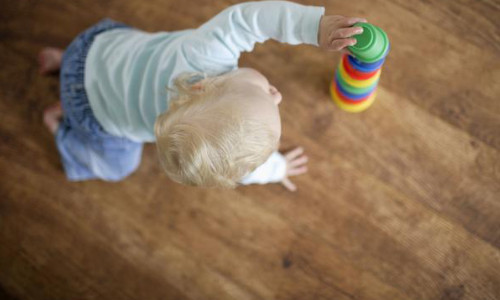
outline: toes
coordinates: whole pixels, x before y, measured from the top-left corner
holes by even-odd
[[[49,106],[44,110],[44,114],[54,114],[58,115],[63,113],[62,106],[60,101],[57,102]]]
[[[38,56],[39,70],[40,74],[47,74],[56,71],[60,68],[63,52],[61,49],[55,48],[46,47],[41,50]]]
[[[39,55],[38,61],[39,65],[39,73],[43,75],[49,74],[51,72],[55,70],[57,70],[57,68],[54,68],[53,64],[50,59],[50,57],[46,54],[48,53],[41,52]]]
[[[48,128],[50,132],[54,132],[54,129],[56,120],[50,113],[46,112],[45,111],[43,118],[44,125]]]
[[[60,122],[61,122],[62,113],[62,109],[60,107],[60,103],[51,106],[46,109],[43,113],[43,121],[44,125],[48,128],[50,132],[54,133],[56,132]]]

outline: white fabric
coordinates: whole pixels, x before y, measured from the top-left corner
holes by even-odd
[[[264,184],[272,182],[279,182],[285,177],[286,173],[286,161],[283,155],[278,152],[273,152],[270,156],[265,163],[260,166],[251,173],[244,177],[239,183],[246,185],[251,184]]]

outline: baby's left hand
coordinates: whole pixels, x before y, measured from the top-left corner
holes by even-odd
[[[302,174],[307,172],[307,168],[305,165],[309,159],[306,155],[302,155],[304,151],[302,147],[298,147],[288,152],[283,154],[286,160],[287,165],[287,169],[285,178],[281,182],[288,190],[292,191],[296,191],[297,187],[290,181],[289,176],[294,176]]]

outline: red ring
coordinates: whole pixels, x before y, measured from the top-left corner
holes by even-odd
[[[369,72],[362,72],[353,68],[349,63],[348,60],[347,55],[344,55],[342,61],[343,66],[344,64],[344,68],[350,77],[354,79],[361,80],[366,80],[372,77],[376,74],[379,69]]]
[[[335,91],[337,94],[340,100],[344,102],[349,104],[356,105],[360,104],[367,100],[373,93],[373,91],[365,97],[360,99],[356,101],[350,99],[345,97],[339,89],[338,85],[333,80],[332,85],[334,85]]]

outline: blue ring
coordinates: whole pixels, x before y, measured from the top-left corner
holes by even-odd
[[[339,76],[338,73],[335,77],[335,82],[336,86],[338,86],[339,91],[344,97],[354,101],[359,101],[364,98],[371,94],[376,87],[378,85],[374,85],[372,89],[368,92],[361,94],[354,94],[350,93],[343,89],[342,85],[339,82],[337,76]]]
[[[361,72],[366,72],[366,73],[375,71],[375,70],[379,69],[384,62],[385,58],[378,61],[374,63],[370,63],[370,64],[361,62],[352,56],[350,54],[348,57],[349,62],[353,68]]]
[[[348,57],[349,61],[354,68],[359,71],[364,72],[371,72],[376,70],[382,66],[382,65],[385,61],[386,56],[388,55],[390,48],[390,42],[388,46],[388,47],[385,54],[384,54],[383,58],[375,62],[371,63],[365,63],[357,59],[351,55],[348,55]]]

